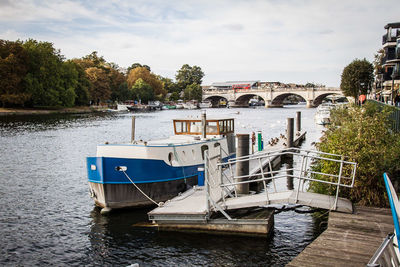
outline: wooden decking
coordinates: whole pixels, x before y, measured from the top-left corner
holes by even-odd
[[[354,214],[348,214],[336,212],[330,212],[328,224],[328,229],[309,245],[294,259],[286,266],[365,266],[373,255],[388,233],[393,232],[393,223],[390,211],[389,209],[362,207],[356,206]]]

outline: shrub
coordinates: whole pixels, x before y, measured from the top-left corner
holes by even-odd
[[[341,188],[340,196],[345,197],[356,203],[362,205],[383,207],[388,205],[385,188],[382,176],[383,172],[388,172],[393,180],[400,172],[400,135],[395,133],[390,129],[389,120],[390,111],[386,109],[379,111],[375,105],[368,103],[364,107],[352,106],[336,109],[331,112],[332,124],[324,134],[317,146],[318,150],[329,153],[343,155],[346,160],[353,161],[358,164],[356,173],[355,184],[352,189],[345,189]],[[315,182],[311,182],[309,190],[320,193],[334,194],[336,187]],[[312,168],[317,171],[327,173],[332,172],[332,163],[328,163],[324,161],[319,161]]]

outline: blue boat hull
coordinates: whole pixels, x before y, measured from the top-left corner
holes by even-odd
[[[157,202],[165,201],[172,198],[189,187],[197,184],[197,169],[200,165],[187,166],[183,167],[173,167],[160,160],[95,157],[87,157],[87,163],[88,177],[91,195],[97,206],[112,208],[122,208],[155,205],[140,192],[135,187],[123,172],[116,169],[118,166],[127,168],[125,172],[132,181],[147,195],[152,199]]]
[[[187,166],[170,166],[161,160],[151,159],[123,158],[101,157],[87,157],[87,165],[88,177],[90,189],[90,193],[97,206],[112,208],[118,208],[135,207],[155,205],[150,201],[131,183],[135,183],[147,196],[157,202],[165,201],[172,198],[180,193],[185,191],[189,186],[198,185],[197,179],[198,168],[204,164],[199,164]],[[118,170],[118,167],[123,167],[125,172]],[[128,178],[132,179],[132,182]]]
[[[99,157],[88,157],[87,160],[88,180],[93,183],[108,184],[132,184],[123,172],[115,169],[120,166],[126,167],[126,173],[133,182],[137,184],[146,183],[164,182],[169,181],[189,178],[197,175],[197,168],[202,165],[196,165],[180,167],[176,167],[168,165],[163,160],[141,159],[117,158]]]

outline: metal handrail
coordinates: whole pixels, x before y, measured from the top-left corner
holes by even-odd
[[[388,234],[388,235],[381,244],[379,248],[376,251],[373,256],[370,260],[367,265],[368,267],[389,266],[399,266],[400,264],[399,260],[396,254],[393,242],[395,235],[393,234]]]
[[[344,156],[330,153],[294,148],[288,148],[274,151],[258,153],[233,159],[230,159],[226,162],[217,161],[217,163],[211,164],[210,160],[215,160],[216,158],[206,156],[207,174],[206,180],[208,184],[207,190],[208,197],[210,197],[209,191],[219,186],[221,191],[221,198],[224,204],[226,196],[233,197],[238,197],[236,190],[236,185],[258,182],[263,183],[268,204],[269,202],[269,193],[267,189],[266,183],[272,181],[274,187],[274,191],[277,192],[275,184],[275,179],[286,178],[295,178],[299,180],[298,187],[296,191],[296,202],[299,195],[301,183],[303,183],[303,191],[305,182],[313,181],[325,184],[336,186],[335,199],[333,209],[337,208],[340,187],[353,188],[355,180],[355,175],[357,164],[353,162],[344,160]],[[272,167],[273,158],[284,155],[301,156],[301,162],[299,168],[290,168],[286,169],[287,174],[280,174],[280,170],[274,171]],[[338,163],[338,173],[324,173],[310,170],[308,164],[316,160],[323,160]],[[246,161],[252,161],[254,160],[258,161],[258,166],[252,174],[235,176],[232,167],[235,163]],[[208,173],[210,167],[215,170],[219,169],[219,178],[215,177],[211,185],[208,177],[213,175]],[[331,181],[327,180],[318,179],[312,176],[314,174],[331,178]],[[345,166],[348,172],[351,172],[350,177],[343,174]],[[220,210],[221,208],[217,203],[211,203],[214,208]],[[236,181],[241,178],[253,178],[246,181]],[[265,171],[265,164],[268,165],[269,170]],[[226,167],[226,171],[222,172],[223,167]],[[208,212],[210,207],[208,201]],[[351,180],[351,183],[345,181]],[[230,193],[234,190],[234,194]]]

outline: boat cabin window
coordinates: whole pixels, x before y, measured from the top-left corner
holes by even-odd
[[[206,121],[206,135],[222,135],[234,132],[234,119],[225,119],[217,120],[219,119],[211,120],[211,119]],[[173,120],[175,134],[200,135],[202,134],[202,125],[201,120],[193,120],[188,119],[188,120]]]

